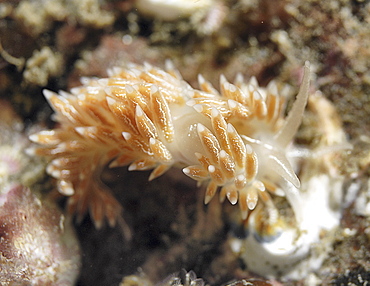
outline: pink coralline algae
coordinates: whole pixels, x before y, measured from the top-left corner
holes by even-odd
[[[80,264],[80,255],[78,242],[72,229],[68,222],[56,206],[46,200],[41,200],[27,188],[20,185],[13,184],[12,186],[4,187],[0,190],[0,285],[62,285],[64,286],[73,285],[79,272]]]

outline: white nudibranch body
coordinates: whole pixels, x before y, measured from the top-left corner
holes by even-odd
[[[261,274],[278,276],[308,255],[310,251],[310,244],[318,241],[321,229],[331,229],[338,221],[338,214],[329,208],[330,190],[334,186],[327,177],[313,176],[301,183],[295,172],[296,167],[292,153],[295,149],[293,139],[301,123],[309,92],[309,62],[304,65],[304,76],[299,92],[286,118],[284,114],[285,98],[278,93],[284,93],[274,81],[265,88],[260,87],[254,77],[248,83],[239,75],[232,85],[221,75],[219,92],[200,75],[198,91],[182,80],[178,71],[169,62],[165,71],[147,64],[143,66],[131,65],[126,68],[112,68],[107,79],[83,78],[81,87],[72,89],[71,93],[44,91],[45,96],[55,112],[54,119],[60,124],[54,129],[33,134],[29,139],[42,145],[34,149],[34,153],[51,158],[47,172],[57,179],[59,192],[69,197],[68,208],[81,218],[88,210],[98,228],[106,218],[112,226],[121,212],[121,206],[99,179],[99,172],[108,163],[109,167],[128,166],[129,171],[154,169],[148,180],[155,179],[173,166],[181,166],[184,174],[197,181],[206,185],[205,203],[209,202],[220,188],[220,202],[227,198],[230,203],[239,205],[242,219],[249,217],[249,236],[242,240],[233,239],[232,246],[245,260],[250,269]],[[284,196],[294,214],[290,219],[280,213],[272,198]],[[327,220],[314,220],[311,212],[324,216]],[[301,174],[310,167],[301,166]],[[319,208],[315,207],[318,202],[324,205]]]
[[[254,77],[246,84],[239,74],[234,86],[221,76],[221,89],[220,93],[200,75],[199,80],[200,90],[194,89],[181,79],[180,73],[167,63],[167,72],[147,64],[143,66],[131,65],[127,69],[115,68],[109,71],[109,79],[82,78],[83,86],[58,94],[45,90],[45,96],[55,111],[54,118],[61,125],[55,129],[32,135],[30,139],[43,145],[33,150],[38,154],[52,158],[46,171],[58,180],[58,190],[69,197],[69,209],[81,216],[89,209],[95,222],[100,225],[105,216],[112,225],[120,211],[119,205],[97,178],[102,167],[107,164],[111,167],[129,165],[129,170],[142,170],[153,169],[149,181],[160,176],[173,165],[181,166],[185,174],[197,181],[207,183],[205,199],[207,204],[221,186],[220,198],[222,202],[226,197],[232,204],[239,203],[244,219],[254,209],[259,197],[272,210],[276,212],[269,194],[284,191],[292,203],[299,194],[284,188],[286,184],[299,188],[300,182],[285,154],[299,126],[308,97],[309,79],[309,66],[306,62],[303,82],[296,100],[286,120],[283,116],[284,97],[279,95],[276,83],[272,82],[265,88],[260,88]],[[293,207],[299,217],[298,211]]]

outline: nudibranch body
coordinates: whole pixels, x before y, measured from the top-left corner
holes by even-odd
[[[298,95],[287,117],[283,115],[285,98],[279,94],[279,88],[274,81],[265,88],[260,87],[254,77],[247,83],[238,75],[234,85],[221,76],[219,93],[209,82],[199,75],[200,90],[194,89],[182,79],[178,71],[168,62],[165,71],[147,64],[143,66],[131,65],[127,68],[113,68],[106,79],[82,78],[82,87],[74,88],[69,92],[54,93],[45,89],[44,94],[55,112],[54,120],[59,123],[56,128],[31,135],[30,139],[42,145],[34,149],[34,153],[51,158],[46,171],[57,180],[59,193],[69,196],[68,206],[70,211],[81,217],[88,209],[97,227],[106,219],[113,226],[121,211],[120,205],[100,180],[99,173],[105,165],[115,167],[128,165],[129,170],[153,170],[148,180],[156,178],[173,166],[181,166],[185,174],[197,181],[206,183],[205,203],[209,202],[220,187],[220,201],[227,198],[231,204],[239,204],[244,219],[255,207],[260,197],[273,220],[277,213],[269,193],[285,194],[299,221],[301,211],[294,206],[299,197],[300,182],[288,157],[294,135],[299,127],[308,96],[309,82],[309,63],[305,64],[303,81]]]

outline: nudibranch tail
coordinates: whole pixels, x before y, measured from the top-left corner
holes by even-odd
[[[205,204],[209,202],[221,187],[220,200],[228,199],[231,204],[239,203],[244,219],[256,206],[260,198],[270,208],[274,207],[267,192],[277,193],[277,189],[283,187],[286,181],[299,188],[299,181],[287,157],[287,148],[299,126],[308,95],[309,81],[309,66],[306,62],[303,82],[296,100],[287,118],[283,116],[284,100],[276,83],[272,82],[265,88],[260,87],[254,77],[247,83],[238,75],[235,84],[229,83],[223,75],[220,79],[220,93],[200,75],[199,82],[200,90],[194,89],[182,79],[180,73],[174,69],[172,63],[166,63],[167,72],[147,64],[143,66],[131,65],[127,68],[112,68],[107,79],[83,78],[81,87],[72,89],[71,93],[43,91],[54,112],[54,120],[60,124],[54,129],[29,136],[31,140],[42,145],[35,148],[35,153],[51,159],[46,172],[57,179],[59,192],[69,197],[69,210],[80,218],[89,210],[96,226],[100,227],[105,219],[113,226],[122,208],[100,180],[99,175],[105,164],[111,167],[128,166],[129,171],[153,169],[149,181],[161,175],[174,165],[182,167],[184,174],[201,183],[206,182]]]

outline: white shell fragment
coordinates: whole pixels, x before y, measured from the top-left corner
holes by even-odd
[[[185,17],[190,15],[193,13],[202,9],[207,9],[216,1],[212,0],[136,0],[136,6],[139,12],[152,16],[156,18],[168,21],[175,20],[180,17]]]
[[[232,249],[241,256],[247,267],[251,271],[268,278],[274,278],[278,277],[284,280],[291,279],[301,279],[313,271],[319,269],[327,255],[330,249],[330,239],[322,240],[320,235],[334,230],[339,224],[341,214],[338,202],[333,202],[333,196],[340,200],[341,188],[344,179],[334,179],[325,174],[312,177],[308,182],[303,185],[304,190],[301,197],[301,211],[302,221],[295,226],[283,226],[280,230],[278,226],[277,232],[275,237],[261,236],[256,229],[257,220],[255,212],[251,214],[249,226],[249,235],[244,241],[236,238],[231,240]]]

